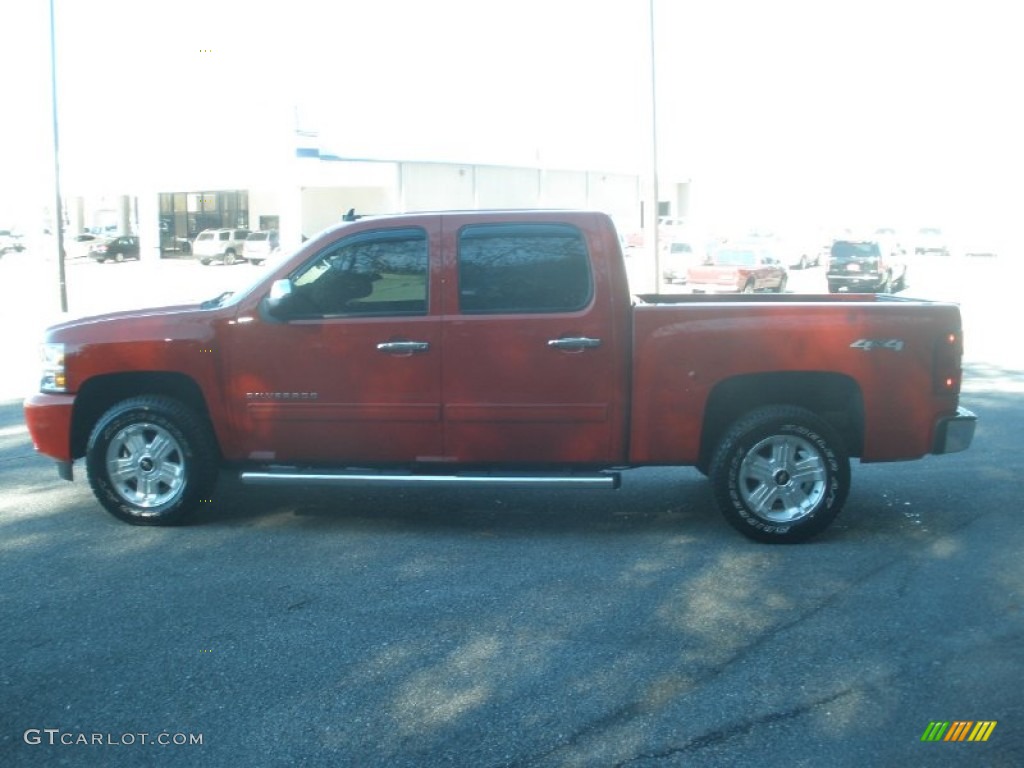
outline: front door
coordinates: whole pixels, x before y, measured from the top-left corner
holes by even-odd
[[[605,463],[616,460],[622,449],[623,344],[617,337],[606,274],[596,274],[591,266],[586,235],[574,226],[554,220],[537,222],[512,218],[508,223],[478,224],[452,217],[444,221],[443,240],[449,275],[455,275],[457,284],[446,285],[446,309],[443,332],[443,390],[446,456],[457,462],[508,462],[520,464]]]
[[[442,453],[440,321],[431,310],[429,254],[436,246],[436,219],[421,220],[417,226],[383,229],[363,228],[328,244],[290,275],[292,292],[282,305],[281,319],[255,317],[234,327],[228,371],[241,443],[241,459],[260,462],[346,464],[433,460]]]

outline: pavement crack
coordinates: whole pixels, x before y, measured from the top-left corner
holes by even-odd
[[[799,718],[822,706],[831,704],[853,693],[854,688],[848,688],[825,697],[787,710],[772,712],[747,720],[735,723],[727,727],[708,732],[690,740],[684,744],[659,751],[638,754],[624,761],[615,764],[613,768],[622,768],[640,760],[660,760],[695,752],[713,746],[719,745],[748,734],[761,726],[769,726]]]

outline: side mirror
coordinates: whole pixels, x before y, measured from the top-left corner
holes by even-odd
[[[270,291],[265,300],[266,309],[269,314],[274,317],[282,320],[287,319],[287,307],[293,291],[293,287],[290,279],[280,279],[275,281],[271,286]]]

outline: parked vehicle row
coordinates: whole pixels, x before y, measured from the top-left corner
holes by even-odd
[[[204,265],[220,262],[228,265],[245,261],[255,264],[261,264],[281,250],[278,230],[261,230],[253,232],[244,228],[219,228],[205,230],[198,235],[193,243],[182,252],[190,253]],[[91,232],[84,232],[67,239],[65,243],[65,254],[72,259],[89,257],[101,263],[108,261],[121,262],[127,259],[141,259],[140,238],[136,235],[107,236]],[[5,239],[4,231],[0,229],[0,255],[7,250],[24,250],[19,241]]]
[[[244,260],[256,265],[262,264],[281,249],[278,230],[262,230],[252,231],[242,228],[221,228],[205,230],[198,235],[192,246],[192,254],[204,265],[219,262],[230,265]]]
[[[13,231],[5,229],[0,229],[0,256],[11,251],[16,252],[20,252],[24,250],[24,245],[20,235]]]

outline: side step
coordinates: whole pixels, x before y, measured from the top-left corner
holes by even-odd
[[[310,485],[345,486],[376,485],[398,487],[421,486],[500,486],[509,487],[588,488],[618,489],[621,481],[620,473],[613,471],[599,471],[583,473],[557,473],[469,472],[450,474],[419,474],[396,471],[353,470],[337,471],[312,470],[292,468],[282,468],[259,471],[243,471],[240,475],[241,482],[248,485],[284,485],[289,484]]]

